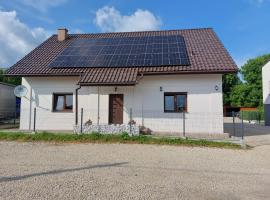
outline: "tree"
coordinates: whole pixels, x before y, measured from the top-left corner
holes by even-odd
[[[231,101],[231,105],[237,106],[252,107],[258,107],[262,106],[262,68],[269,60],[270,62],[270,54],[265,54],[267,55],[260,56],[256,58],[248,60],[246,64],[241,68],[240,72],[243,77],[243,82],[234,86],[232,90]]]
[[[241,82],[237,74],[224,74],[222,78],[223,80],[223,85],[222,83],[223,91],[223,101],[224,105],[231,105],[232,100],[231,99],[232,95],[232,91],[236,84],[237,85],[241,83]]]
[[[243,83],[240,83],[233,88],[231,96],[231,106],[240,107],[242,106],[253,107],[253,105],[250,105],[246,102],[249,95],[249,86]]]
[[[4,69],[0,69],[0,82],[1,82],[7,83],[15,85],[20,85],[21,83],[21,77],[8,77],[3,74],[5,74],[5,70]]]

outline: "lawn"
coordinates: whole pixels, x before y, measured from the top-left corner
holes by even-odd
[[[105,134],[94,133],[90,134],[80,134],[82,135],[73,134],[55,133],[41,132],[33,134],[32,133],[14,132],[10,132],[0,131],[0,140],[5,141],[10,141],[33,142],[41,141],[46,142],[56,142],[61,143],[65,142],[74,143],[118,143],[141,144],[149,144],[164,145],[187,146],[213,147],[220,148],[241,149],[242,147],[238,144],[227,142],[222,142],[203,140],[198,140],[178,138],[164,137],[157,137],[141,135],[137,136],[130,136],[126,133],[110,135],[110,134],[105,135]]]

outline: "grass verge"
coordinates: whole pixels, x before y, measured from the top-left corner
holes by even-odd
[[[235,149],[239,149],[243,148],[240,145],[228,142],[219,142],[204,140],[197,140],[177,138],[159,137],[146,136],[142,135],[136,136],[130,136],[126,133],[114,135],[107,134],[107,135],[97,133],[77,135],[77,134],[50,133],[44,132],[37,133],[35,134],[18,132],[0,132],[0,140],[5,141],[14,141],[33,142],[37,141],[50,142],[55,142],[86,143],[118,143],[141,144],[146,144],[169,145],[174,145],[179,146],[177,145],[189,146],[196,147],[194,146],[207,147],[226,148]]]

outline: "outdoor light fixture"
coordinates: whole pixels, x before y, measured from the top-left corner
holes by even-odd
[[[160,87],[160,92],[164,91],[163,90],[163,87],[161,85]]]
[[[116,93],[118,88],[116,86],[114,89]]]
[[[215,90],[218,91],[219,89],[218,85],[215,85]]]

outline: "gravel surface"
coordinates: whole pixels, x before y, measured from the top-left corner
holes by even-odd
[[[232,150],[209,148],[198,148],[167,146],[116,144],[62,144],[32,143],[0,142],[0,199],[109,199],[205,199],[209,200],[226,199],[230,200],[239,199],[270,199],[270,146],[261,146],[251,150]]]

